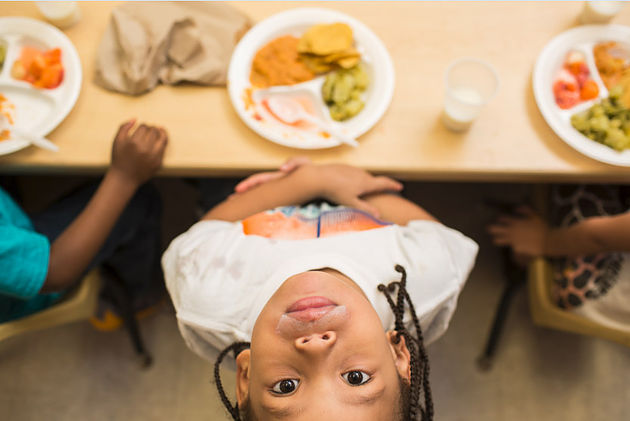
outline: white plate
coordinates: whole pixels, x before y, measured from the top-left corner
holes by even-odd
[[[81,88],[82,72],[79,56],[74,46],[64,33],[51,25],[34,19],[17,17],[2,17],[0,21],[0,40],[6,41],[8,47],[6,57],[0,73],[0,91],[9,101],[15,105],[15,126],[27,132],[37,136],[45,136],[60,124],[73,107],[77,99]],[[62,83],[55,89],[38,89],[26,82],[13,79],[10,74],[13,63],[19,56],[23,45],[30,45],[43,49],[58,48],[62,49],[62,62],[64,69],[64,75]],[[15,139],[0,141],[0,156],[22,149],[30,144],[26,141]]]
[[[533,74],[533,83],[534,95],[538,106],[544,118],[557,135],[576,150],[594,159],[607,163],[622,166],[630,166],[630,150],[619,152],[607,146],[589,139],[572,127],[570,119],[573,114],[587,109],[595,103],[608,96],[608,92],[601,80],[593,59],[593,46],[599,42],[606,41],[616,41],[630,47],[630,27],[621,25],[586,25],[566,31],[557,36],[548,43],[538,57]],[[570,109],[564,110],[558,107],[555,102],[552,86],[554,77],[570,50],[579,50],[585,54],[592,78],[596,81],[600,89],[599,98],[581,103]]]
[[[269,116],[257,100],[258,96],[254,94],[254,105],[250,107],[246,106],[247,91],[252,88],[249,79],[253,57],[258,50],[271,40],[284,35],[291,35],[299,37],[310,27],[316,24],[340,22],[346,23],[352,28],[356,47],[361,52],[361,60],[370,77],[370,84],[364,95],[365,106],[361,112],[354,117],[343,122],[336,122],[330,119],[328,110],[321,97],[321,88],[325,75],[304,83],[293,85],[293,89],[309,91],[317,98],[321,113],[331,125],[345,135],[356,138],[371,129],[382,116],[391,102],[395,79],[393,64],[385,47],[378,37],[366,26],[354,18],[333,10],[314,8],[298,8],[274,15],[257,24],[241,39],[232,56],[228,72],[228,88],[231,101],[240,118],[253,130],[261,136],[281,145],[304,149],[317,149],[338,146],[341,142],[332,137],[324,138],[318,130],[308,131],[286,126]]]

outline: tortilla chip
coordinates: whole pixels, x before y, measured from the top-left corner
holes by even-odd
[[[298,46],[298,51],[302,53],[311,53],[319,55],[326,55],[346,50],[352,46],[353,40],[353,35],[352,30],[347,24],[341,23],[335,23],[331,24],[322,24],[313,26],[306,31],[302,37]]]
[[[360,57],[358,56],[351,56],[338,60],[337,63],[341,68],[348,69],[353,67],[359,63]]]
[[[325,63],[322,57],[317,56],[308,54],[310,55],[302,55],[302,60],[309,70],[315,73],[319,74],[328,72],[334,68],[334,63]]]
[[[342,59],[353,57],[360,57],[359,53],[355,48],[350,48],[340,52],[330,54],[322,57],[324,63],[333,63],[338,61]]]

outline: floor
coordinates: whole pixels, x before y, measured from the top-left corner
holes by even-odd
[[[538,328],[530,321],[525,291],[519,293],[510,312],[493,368],[487,372],[480,371],[474,363],[483,346],[503,284],[498,251],[490,245],[483,228],[491,220],[493,211],[482,203],[488,199],[518,201],[526,197],[529,189],[523,185],[443,184],[409,184],[407,194],[450,225],[473,237],[481,246],[477,264],[461,296],[458,309],[446,334],[429,348],[432,386],[437,420],[563,420],[580,421],[593,420],[622,421],[630,418],[630,350],[609,342]],[[165,306],[155,315],[142,321],[142,332],[155,360],[154,366],[146,371],[140,370],[125,332],[102,333],[94,331],[87,323],[78,323],[10,339],[0,344],[0,419],[13,421],[44,420],[166,420],[172,421],[229,420],[218,401],[212,378],[212,364],[202,360],[188,350],[179,335],[172,308]],[[168,203],[165,210],[165,240],[187,228],[194,219],[195,194],[190,186],[176,180],[159,180],[159,186]],[[233,373],[226,369],[223,376],[227,390],[233,390]],[[33,178],[26,183],[39,184],[41,180]]]

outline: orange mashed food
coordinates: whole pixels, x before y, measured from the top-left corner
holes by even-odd
[[[250,82],[256,87],[261,88],[265,88],[273,86],[290,85],[307,81],[313,79],[315,75],[305,64],[300,58],[297,47],[300,39],[289,35],[278,38],[268,43],[257,52],[254,58],[250,75]]]

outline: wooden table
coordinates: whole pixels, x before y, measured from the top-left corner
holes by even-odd
[[[509,181],[563,181],[630,182],[630,168],[620,168],[597,162],[573,150],[552,132],[537,109],[532,93],[531,74],[537,55],[552,37],[576,25],[583,2],[491,2],[424,3],[392,2],[332,2],[322,3],[246,2],[232,3],[257,21],[292,7],[319,6],[338,10],[360,19],[381,38],[392,56],[396,72],[396,88],[391,106],[380,122],[360,139],[361,146],[356,150],[346,146],[310,152],[282,147],[259,137],[241,122],[232,107],[225,89],[189,86],[162,86],[143,96],[131,97],[105,91],[92,82],[96,49],[115,3],[80,3],[83,16],[79,24],[65,31],[81,55],[84,77],[82,91],[74,109],[49,137],[61,148],[58,154],[31,147],[11,155],[0,157],[0,171],[4,173],[102,172],[108,164],[112,138],[119,122],[130,117],[166,126],[171,134],[162,175],[239,175],[275,167],[294,154],[305,154],[319,162],[338,161],[407,179]],[[463,56],[473,56],[489,61],[498,71],[501,82],[499,93],[487,106],[470,131],[464,134],[450,133],[439,121],[444,92],[444,72],[450,61]],[[2,3],[0,7],[0,16],[20,15],[40,18],[34,3]],[[615,17],[614,22],[630,24],[630,6]]]

